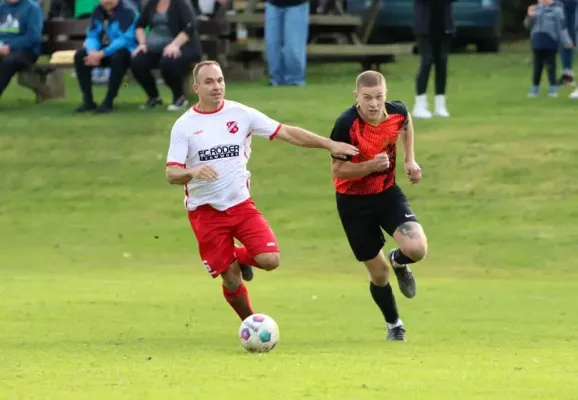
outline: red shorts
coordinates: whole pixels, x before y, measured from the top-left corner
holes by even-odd
[[[234,239],[239,240],[247,249],[250,255],[255,256],[262,253],[280,252],[274,233],[263,216],[257,209],[252,199],[247,200],[224,211],[219,211],[208,205],[203,205],[188,213],[190,223],[199,244],[199,250],[201,258],[208,272],[215,278],[228,269],[235,260],[235,254]]]

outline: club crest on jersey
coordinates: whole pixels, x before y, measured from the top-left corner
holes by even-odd
[[[236,134],[239,130],[237,122],[234,121],[230,121],[226,123],[227,129],[231,134]]]

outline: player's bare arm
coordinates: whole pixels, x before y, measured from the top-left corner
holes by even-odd
[[[197,179],[209,181],[213,181],[217,179],[217,174],[211,166],[207,165],[203,165],[198,167],[188,168],[184,168],[180,166],[171,165],[173,166],[167,166],[166,170],[166,174],[167,180],[170,184],[180,185],[184,185],[188,183],[193,179]]]
[[[414,143],[414,129],[411,115],[408,111],[407,118],[407,123],[405,128],[401,132],[402,143],[404,150],[404,166],[405,172],[411,183],[419,183],[422,177],[422,172],[420,166],[415,162]]]
[[[332,159],[332,172],[335,177],[339,179],[354,179],[363,177],[371,174],[375,172],[383,171],[389,168],[390,165],[389,158],[386,153],[380,153],[375,156],[374,159],[358,163],[353,163],[349,161],[341,161],[343,160]]]
[[[322,148],[326,149],[335,157],[342,159],[357,155],[359,152],[356,147],[346,143],[337,142],[325,137],[320,136],[304,129],[298,127],[287,125],[282,125],[276,137],[277,138],[297,146],[311,148]]]

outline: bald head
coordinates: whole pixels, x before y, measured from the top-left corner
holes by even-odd
[[[199,108],[204,108],[204,111],[211,111],[221,106],[224,99],[225,91],[225,80],[220,65],[215,61],[202,61],[196,65],[193,71],[193,89],[199,98]]]
[[[364,72],[359,75],[356,80],[356,90],[367,87],[368,88],[385,85],[385,80],[384,76],[380,72],[368,70]]]
[[[199,74],[201,70],[205,67],[212,67],[212,69],[216,69],[221,70],[220,64],[218,62],[210,60],[205,60],[207,61],[202,61],[196,64],[193,70],[193,81],[194,83],[198,83],[199,79]]]

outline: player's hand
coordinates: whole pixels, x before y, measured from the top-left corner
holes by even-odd
[[[347,143],[335,141],[331,140],[328,149],[333,156],[341,159],[345,160],[349,157],[359,154],[359,150],[354,146]]]
[[[0,46],[0,55],[5,56],[9,54],[10,53],[10,49],[9,45],[3,44],[1,45]]]
[[[214,169],[214,168],[208,165],[202,165],[202,166],[191,168],[190,171],[192,179],[196,179],[210,181],[214,181],[219,177]]]
[[[386,170],[390,167],[390,161],[388,155],[384,152],[385,153],[380,153],[376,155],[375,156],[372,160],[371,160],[367,162],[371,164],[371,170],[374,172],[378,172]]]
[[[405,162],[405,172],[411,183],[414,184],[419,183],[422,177],[422,172],[420,166],[414,161],[408,161],[410,162]]]
[[[528,16],[532,17],[535,16],[536,9],[536,5],[532,5],[528,7],[527,12]]]
[[[574,47],[573,44],[569,43],[567,44],[565,44],[564,47],[568,49],[572,49]]]

